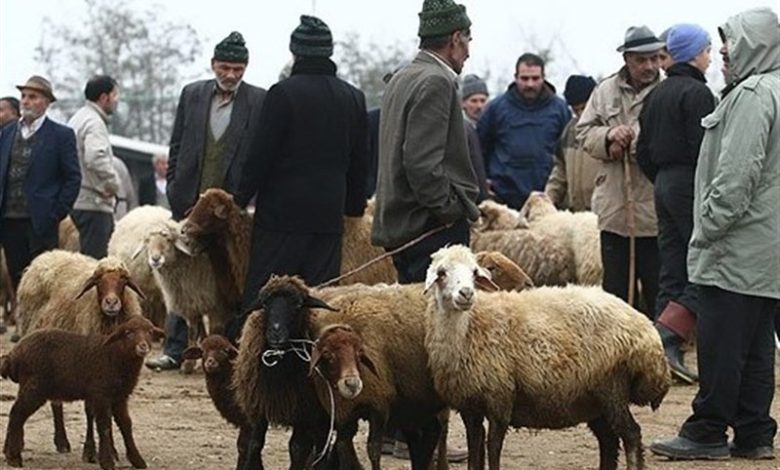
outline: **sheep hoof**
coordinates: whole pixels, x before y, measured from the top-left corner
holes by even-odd
[[[128,453],[128,459],[133,467],[137,469],[143,469],[147,468],[147,465],[143,458],[139,455],[129,455]]]
[[[6,455],[6,460],[7,464],[11,467],[21,468],[22,466],[22,460],[21,455],[16,456],[12,456]]]
[[[70,444],[66,438],[64,441],[55,442],[56,449],[58,453],[67,453],[71,452],[71,448]]]
[[[82,461],[86,463],[96,463],[96,453],[95,449],[94,444],[90,445],[85,443],[82,454]]]

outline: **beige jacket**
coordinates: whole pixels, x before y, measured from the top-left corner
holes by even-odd
[[[660,81],[660,77],[652,84],[637,93],[627,81],[628,71],[624,66],[620,71],[601,82],[594,91],[577,125],[577,141],[584,151],[598,160],[599,164],[592,201],[592,211],[598,215],[600,230],[617,234],[625,237],[629,235],[627,220],[627,209],[623,165],[622,160],[614,161],[608,160],[606,135],[611,128],[623,124],[631,126],[638,137],[639,130],[638,118],[645,99]],[[636,137],[632,142],[629,154],[630,168],[634,199],[636,231],[636,237],[657,237],[657,222],[655,210],[653,185],[640,170],[636,161]]]
[[[591,210],[591,201],[596,177],[599,167],[599,162],[588,155],[576,142],[576,126],[579,118],[575,115],[565,128],[560,138],[556,153],[556,157],[554,167],[546,184],[545,191],[559,209],[567,209],[574,212]]]

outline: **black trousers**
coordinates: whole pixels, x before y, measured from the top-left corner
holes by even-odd
[[[709,286],[700,286],[700,300],[701,308],[697,320],[697,344],[699,383],[699,390],[693,402],[693,413],[686,421],[679,432],[681,436],[701,443],[726,443],[726,427],[732,427],[734,431],[734,441],[737,446],[747,448],[772,445],[777,429],[776,421],[770,417],[770,409],[774,394],[774,364],[775,358],[774,323],[778,300],[740,294]]]
[[[107,256],[107,249],[110,238],[114,229],[114,223],[113,214],[99,211],[81,210],[73,210],[70,215],[79,233],[80,249],[81,253],[92,257],[96,259],[100,259]]]
[[[655,303],[658,292],[659,258],[656,237],[636,237],[635,244],[636,278],[641,285],[641,289],[637,290],[635,285],[634,307],[644,312],[653,321],[656,312]],[[605,231],[600,232],[603,272],[603,290],[619,297],[625,301],[628,300],[629,262],[630,255],[629,238]]]
[[[424,282],[427,269],[430,264],[432,254],[447,245],[461,244],[469,247],[470,235],[469,223],[465,220],[458,221],[451,227],[436,233],[422,240],[418,243],[393,256],[393,262],[398,274],[399,283],[404,284],[419,282]]]
[[[655,181],[655,204],[658,221],[658,247],[660,259],[659,279],[658,284],[659,290],[654,314],[657,316],[665,307],[669,301],[676,301],[695,314],[699,311],[698,302],[698,290],[696,285],[688,281],[687,262],[688,246],[693,228],[693,205],[694,167],[676,166],[660,169]]]
[[[34,258],[46,251],[57,248],[58,244],[58,234],[57,230],[42,236],[34,232],[29,218],[16,219],[4,218],[0,222],[0,243],[3,247],[5,252],[7,268],[11,277],[14,289],[17,288],[25,268],[27,268]]]

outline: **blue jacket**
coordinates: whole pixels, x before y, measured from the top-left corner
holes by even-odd
[[[35,233],[42,236],[57,230],[59,222],[70,212],[80,189],[81,177],[75,135],[72,129],[46,118],[36,133],[27,174],[24,186],[32,227]],[[19,124],[15,122],[0,129],[0,208],[4,202],[11,152]],[[0,218],[0,230],[2,230],[2,218]]]
[[[513,82],[504,94],[493,100],[489,105],[478,122],[477,129],[485,160],[487,175],[497,196],[511,207],[520,208],[531,191],[543,191],[554,164],[556,144],[564,128],[571,118],[571,112],[563,99],[557,96],[551,85],[547,85],[541,98],[532,104],[522,100]]]

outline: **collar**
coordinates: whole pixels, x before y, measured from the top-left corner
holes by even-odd
[[[618,77],[618,82],[621,88],[628,88],[632,90],[635,95],[640,95],[654,88],[661,80],[661,74],[659,70],[655,80],[638,91],[631,83],[628,67],[624,65],[617,73]]]
[[[23,138],[28,139],[39,130],[42,126],[46,118],[46,113],[37,118],[28,126],[22,117],[19,121],[19,128]]]
[[[95,103],[91,101],[87,100],[86,105],[98,113],[101,118],[105,123],[109,123],[109,117],[102,108]]]
[[[312,75],[323,75],[336,76],[337,68],[335,64],[330,58],[318,57],[309,57],[303,56],[297,58],[293,64],[290,75],[292,76],[301,74]]]
[[[227,104],[234,100],[239,89],[243,83],[243,79],[236,88],[236,89],[230,92],[226,92],[220,88],[216,80],[215,80],[213,88],[212,97],[215,98],[219,98],[221,106]],[[222,98],[226,95],[229,97],[226,99]]]
[[[667,71],[667,77],[676,76],[687,76],[706,83],[706,77],[699,69],[692,65],[688,63],[679,62],[672,65]]]
[[[426,54],[430,56],[446,70],[453,80],[457,79],[458,75],[450,65],[442,58],[437,54],[435,52],[423,49],[421,52]]]

